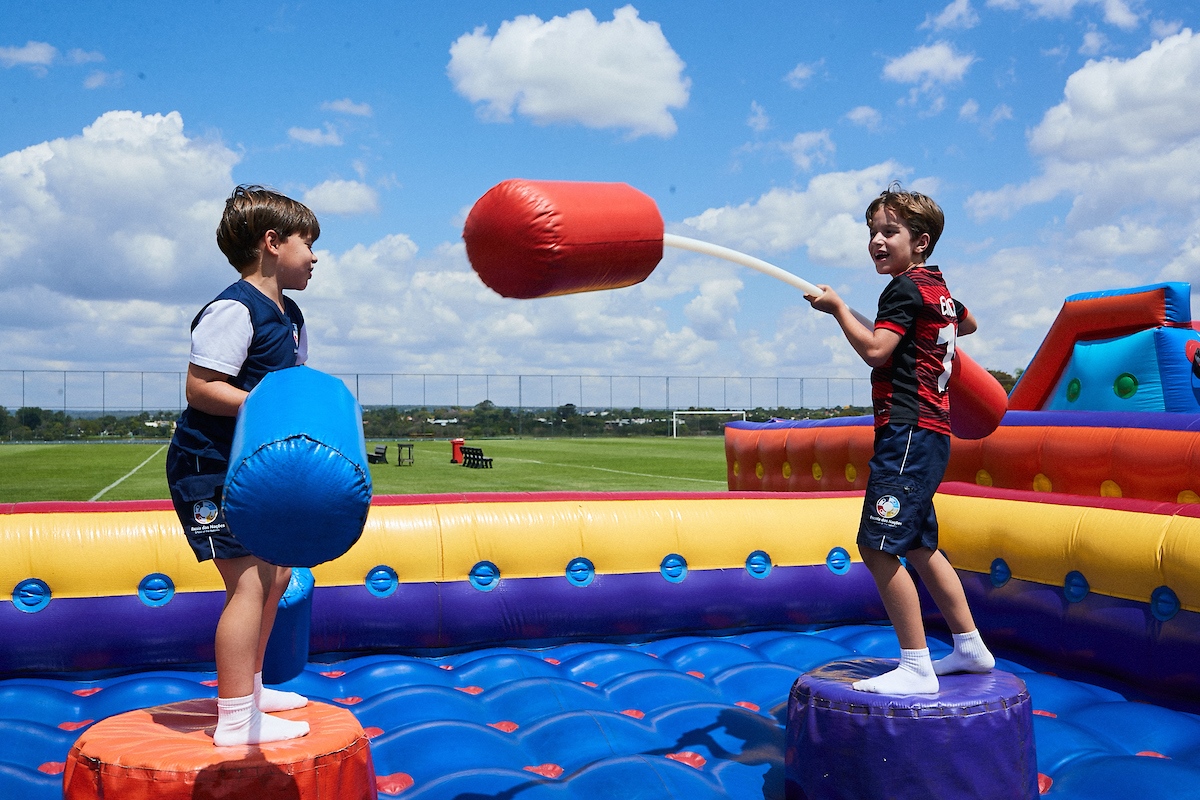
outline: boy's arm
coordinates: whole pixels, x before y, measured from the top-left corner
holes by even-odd
[[[973,314],[967,309],[964,316],[960,317],[957,328],[957,335],[962,336],[972,334],[978,330],[978,326],[977,321]]]
[[[885,328],[869,328],[857,319],[850,308],[833,289],[826,285],[817,285],[823,292],[818,296],[805,295],[814,309],[832,315],[839,324],[852,347],[870,367],[879,367],[886,363],[896,348],[901,338],[900,334]]]
[[[189,405],[203,412],[217,416],[236,416],[248,392],[237,388],[230,383],[231,376],[193,363],[189,363],[185,386],[185,396]]]

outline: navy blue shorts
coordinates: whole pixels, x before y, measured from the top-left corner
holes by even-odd
[[[874,455],[870,462],[870,470],[857,542],[861,548],[879,550],[903,557],[909,550],[925,547],[935,551],[938,547],[938,526],[933,504],[933,497],[944,475],[949,459],[951,437],[908,424],[888,424],[876,430]]]
[[[212,559],[231,559],[252,555],[231,533],[226,523],[222,502],[223,486],[228,464],[198,457],[172,445],[168,451],[166,470],[169,488],[174,507],[191,547],[200,562]]]

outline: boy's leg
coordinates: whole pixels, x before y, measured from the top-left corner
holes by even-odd
[[[264,564],[265,573],[269,580],[269,591],[263,604],[254,680],[254,693],[258,708],[265,712],[275,712],[296,709],[307,705],[307,698],[297,693],[277,690],[262,686],[262,674],[266,649],[273,627],[279,603],[288,586],[291,575],[291,568],[274,566],[269,564]]]
[[[933,663],[935,673],[941,675],[957,672],[988,672],[995,666],[995,660],[983,642],[972,616],[960,579],[952,566],[941,551],[923,547],[909,552],[907,558],[917,571],[949,626],[953,637],[954,647],[953,653]]]
[[[264,604],[272,593],[271,584],[275,568],[252,556],[214,560],[226,586],[226,602],[217,626],[215,645],[218,680],[218,723],[213,739],[217,746],[256,744],[297,738],[308,733],[308,723],[281,719],[263,714],[255,703],[254,680],[262,628]]]
[[[940,685],[933,670],[925,637],[919,599],[914,582],[897,557],[889,553],[860,546],[860,553],[872,575],[898,638],[901,649],[901,664],[894,670],[874,678],[853,682],[853,688],[860,691],[890,694],[919,694],[936,693]]]

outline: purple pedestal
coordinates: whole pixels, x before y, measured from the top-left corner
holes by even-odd
[[[851,689],[851,682],[885,673],[897,666],[895,659],[859,658],[831,662],[799,677],[789,696],[785,751],[786,796],[788,800],[927,800],[938,797],[959,800],[1036,800],[1038,791],[1031,702],[1024,682],[1011,673],[996,671],[981,675],[968,674],[941,676],[939,694],[897,696],[859,692]]]

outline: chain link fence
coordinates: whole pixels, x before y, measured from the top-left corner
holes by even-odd
[[[518,409],[552,409],[572,404],[578,411],[633,408],[671,411],[681,409],[829,408],[870,405],[870,380],[863,378],[699,376],[535,375],[400,373],[335,373],[365,408],[471,408],[488,400],[496,407]],[[184,372],[146,371],[0,370],[0,405],[10,410],[33,407],[79,416],[177,412],[185,408]]]

